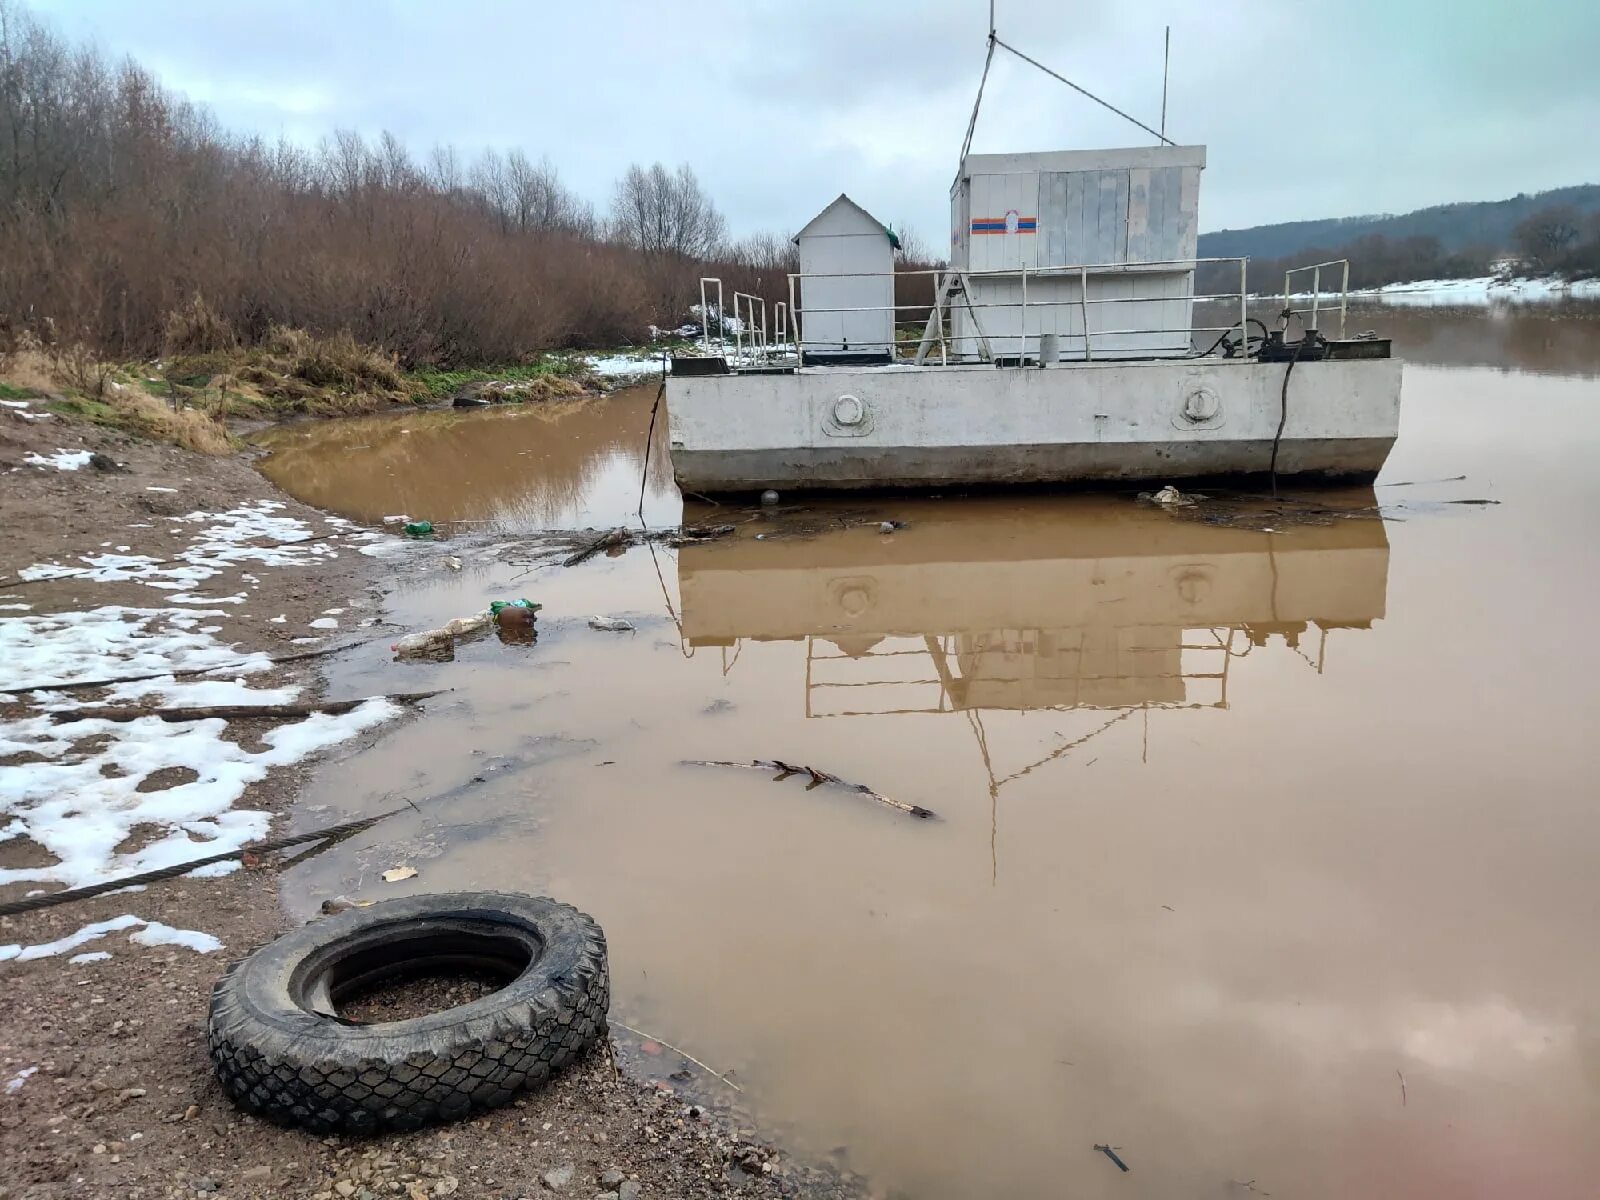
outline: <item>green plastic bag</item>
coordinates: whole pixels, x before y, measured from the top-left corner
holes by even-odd
[[[501,610],[510,607],[516,607],[526,609],[535,612],[542,608],[541,604],[523,598],[511,601],[499,600],[492,601],[489,606],[491,615],[498,616]]]
[[[431,521],[423,520],[405,524],[402,531],[407,537],[420,538],[432,537],[435,532],[434,527]]]

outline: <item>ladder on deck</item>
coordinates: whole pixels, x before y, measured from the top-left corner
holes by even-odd
[[[938,344],[942,362],[946,361],[945,313],[958,294],[971,319],[979,341],[980,358],[984,361],[993,362],[991,347],[970,300],[970,289],[965,272],[952,271],[936,279],[934,306],[929,315],[914,361],[916,365],[924,365],[933,345]]]

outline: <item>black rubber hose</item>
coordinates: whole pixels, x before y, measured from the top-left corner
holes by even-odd
[[[1236,322],[1228,327],[1211,347],[1198,357],[1205,357],[1215,352],[1235,329],[1239,329],[1242,324],[1248,323],[1253,324],[1260,328],[1262,340],[1265,341],[1267,334],[1267,328],[1262,321],[1253,317],[1248,317],[1242,322]],[[1248,334],[1245,339],[1245,348],[1248,355]]]
[[[1276,500],[1278,496],[1277,473],[1277,464],[1282,436],[1286,425],[1287,405],[1287,393],[1290,377],[1305,348],[1307,338],[1303,337],[1297,344],[1294,355],[1289,361],[1282,382],[1280,397],[1280,416],[1272,447],[1269,469],[1272,495]]]

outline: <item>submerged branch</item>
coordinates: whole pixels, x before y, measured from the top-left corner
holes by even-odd
[[[778,760],[757,760],[745,762],[714,760],[685,760],[684,765],[749,769],[775,772],[774,781],[781,781],[793,775],[803,774],[809,777],[808,790],[826,784],[858,793],[887,806],[917,818],[929,818],[937,816],[932,810],[893,799],[864,785],[852,783],[828,772],[804,765],[791,765]]]

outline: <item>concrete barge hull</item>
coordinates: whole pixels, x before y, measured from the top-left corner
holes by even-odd
[[[1196,479],[1265,473],[1271,467],[1275,437],[1279,476],[1350,481],[1370,480],[1380,471],[1398,434],[1401,362],[1373,360],[1299,362],[1284,385],[1287,363],[1195,362],[1084,363],[1050,368],[922,367],[826,368],[789,373],[674,376],[668,382],[669,431],[675,474],[683,490],[704,493],[760,490],[1068,484]]]

